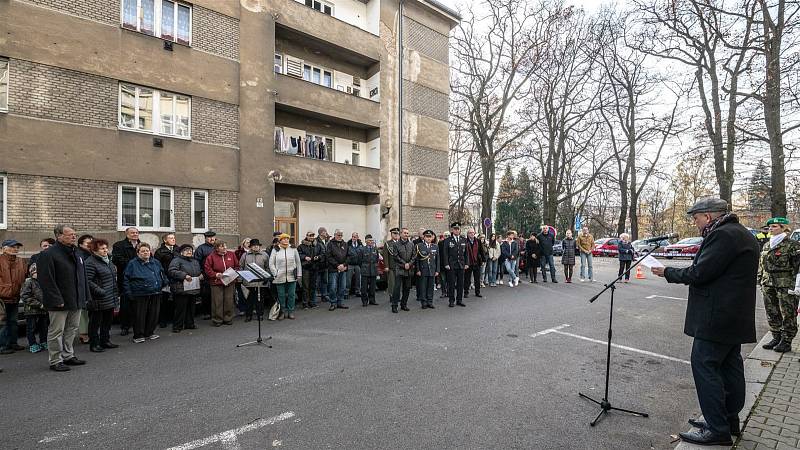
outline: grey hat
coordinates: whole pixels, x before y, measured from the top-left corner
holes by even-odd
[[[697,213],[718,212],[728,212],[728,203],[724,200],[714,197],[706,197],[698,200],[686,213],[690,215]]]

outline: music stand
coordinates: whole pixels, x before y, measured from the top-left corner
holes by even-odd
[[[237,272],[245,282],[253,282],[255,281],[270,282],[273,278],[271,274],[253,262],[246,265],[249,270],[241,270]],[[272,349],[272,345],[268,345],[264,341],[272,339],[272,336],[267,336],[266,338],[262,338],[262,330],[261,326],[263,311],[261,296],[261,291],[262,287],[255,287],[257,294],[257,309],[258,335],[256,340],[235,345],[237,348],[250,345],[265,346]]]

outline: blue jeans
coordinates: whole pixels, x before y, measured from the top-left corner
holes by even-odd
[[[346,282],[347,272],[331,271],[328,274],[328,281],[327,285],[330,304],[333,305],[342,306],[346,289]]]
[[[515,280],[519,278],[517,274],[517,268],[518,260],[506,259],[504,263],[505,268],[511,279],[510,281]]]
[[[486,272],[488,279],[489,284],[496,284],[497,279],[498,265],[498,261],[491,259],[485,264],[487,265]]]
[[[593,254],[589,253],[580,252],[580,278],[583,279],[587,278],[585,275],[585,267],[588,267],[588,279],[593,279]]]
[[[547,276],[545,267],[549,264],[549,267],[552,280],[555,280],[556,274],[556,270],[554,264],[554,260],[553,255],[541,255],[540,260],[540,267],[542,272],[543,278],[546,282]]]
[[[47,344],[47,339],[48,325],[49,319],[47,314],[40,314],[38,315],[31,315],[26,317],[26,333],[29,346],[35,344]],[[38,343],[36,338],[37,334],[39,338]]]
[[[328,273],[326,269],[321,269],[316,273],[317,277],[317,290],[321,299],[328,299]]]
[[[6,318],[5,324],[0,331],[0,350],[4,350],[17,343],[18,333],[18,303],[9,304],[5,304]]]

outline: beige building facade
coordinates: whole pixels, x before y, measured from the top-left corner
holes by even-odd
[[[164,0],[12,0],[0,2],[0,148],[0,238],[20,239],[30,253],[58,222],[72,224],[80,232],[117,240],[127,226],[136,226],[150,239],[171,231],[184,243],[211,229],[229,241],[246,236],[268,239],[275,228],[296,236],[320,226],[383,236],[392,225],[446,229],[448,201],[448,114],[449,92],[448,35],[459,19],[456,13],[433,0],[199,0],[192,2]]]

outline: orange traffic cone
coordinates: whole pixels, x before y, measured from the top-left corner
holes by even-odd
[[[635,278],[638,279],[646,279],[646,278],[642,269],[641,266],[637,266],[637,268]]]

